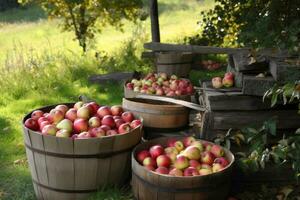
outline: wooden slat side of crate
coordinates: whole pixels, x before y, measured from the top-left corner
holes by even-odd
[[[300,65],[292,64],[290,64],[286,62],[274,59],[270,61],[270,72],[275,80],[279,82],[280,83],[287,83],[285,82],[300,80]]]
[[[265,77],[259,77],[248,75],[244,75],[243,80],[243,94],[247,95],[262,96],[263,96],[265,92],[273,86],[276,82],[271,76]]]

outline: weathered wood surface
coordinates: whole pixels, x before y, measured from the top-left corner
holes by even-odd
[[[285,83],[291,81],[295,81],[300,80],[300,65],[293,64],[289,64],[289,63],[283,61],[279,61],[275,59],[272,59],[270,62],[270,72],[275,80],[279,82],[280,83]]]
[[[243,78],[243,94],[249,95],[262,96],[263,96],[265,92],[273,86],[277,82],[271,76],[267,77],[257,77],[249,75],[244,75]]]
[[[157,0],[151,0],[149,1],[150,15],[151,25],[152,41],[155,42],[160,42],[160,36],[159,19],[158,8],[158,4]]]
[[[150,43],[146,43],[144,44],[144,48],[149,49],[153,51],[158,51],[162,52],[167,51],[188,52],[206,54],[225,54],[232,53],[245,52],[249,52],[250,49],[244,48],[228,48],[214,47],[206,46],[190,45],[170,44],[162,43],[152,42]]]
[[[255,58],[250,56],[246,53],[235,53],[237,54],[232,54],[232,55],[234,66],[237,72],[246,72],[259,73],[268,70],[268,64],[267,60],[265,56],[259,56]]]
[[[132,154],[132,182],[133,192],[136,199],[143,200],[184,200],[188,199],[195,200],[221,199],[225,199],[229,193],[231,176],[232,171],[234,156],[227,150],[225,150],[225,154],[227,158],[230,162],[229,167],[219,172],[206,176],[196,176],[187,178],[185,177],[175,177],[163,175],[158,174],[148,170],[138,163],[135,158],[137,152],[147,149],[151,146],[155,144],[167,145],[168,138],[158,138],[142,144],[138,145],[135,149]],[[178,139],[182,139],[182,137],[177,137]]]

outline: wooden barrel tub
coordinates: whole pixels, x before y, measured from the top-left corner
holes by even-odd
[[[116,186],[121,186],[129,180],[131,171],[131,163],[130,158],[132,149],[140,142],[142,136],[141,127],[136,128],[127,134],[88,139],[79,139],[73,140],[70,138],[60,138],[52,136],[42,135],[38,132],[30,130],[23,125],[24,140],[25,144],[27,157],[32,177],[33,185],[38,200],[72,200],[87,199],[89,195],[102,187],[111,185]],[[40,109],[45,112],[49,111],[57,105],[44,107]],[[23,122],[30,117],[31,112],[24,117]],[[74,104],[64,104],[72,107]]]
[[[177,177],[159,174],[147,169],[138,163],[136,159],[137,152],[148,149],[155,144],[160,144],[165,147],[169,138],[158,138],[139,145],[135,148],[132,154],[132,186],[134,195],[137,200],[208,200],[222,200],[227,198],[230,190],[232,169],[233,169],[234,157],[232,153],[229,150],[225,149],[225,154],[230,163],[224,170],[211,174],[203,176],[181,177]]]

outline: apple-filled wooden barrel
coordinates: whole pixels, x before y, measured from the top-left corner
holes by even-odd
[[[160,53],[156,53],[156,64],[157,72],[161,73],[162,72],[167,74],[170,75],[174,74],[180,77],[188,77],[190,72],[193,58],[193,54],[192,53],[184,52],[183,53],[179,52],[158,52]]]
[[[182,130],[188,126],[189,116],[189,109],[181,105],[165,102],[155,100],[136,98],[123,98],[123,103],[122,105],[124,109],[132,112],[136,115],[140,116],[143,120],[143,126],[146,133],[146,137],[151,138],[155,137],[157,133],[163,132],[168,133],[173,131]]]
[[[138,153],[147,150],[153,146],[158,144],[164,147],[167,147],[169,138],[158,138],[139,145],[134,150],[132,154],[132,187],[135,198],[141,200],[167,200],[180,199],[184,200],[189,199],[202,200],[206,200],[219,199],[217,200],[227,199],[230,191],[231,183],[231,177],[234,159],[233,154],[228,150],[224,149],[224,157],[227,159],[228,163],[222,170],[205,175],[195,174],[186,176],[185,172],[179,175],[176,171],[176,163],[171,175],[172,167],[170,169],[169,174],[165,173],[161,168],[159,173],[157,168],[155,169],[148,166],[143,166],[144,161],[142,164],[137,161],[138,157]],[[208,142],[205,141],[206,144],[213,144]],[[155,158],[157,162],[159,157]],[[179,137],[178,140],[183,139]],[[150,149],[150,154],[152,155]]]
[[[125,134],[119,134],[97,138],[79,139],[65,138],[42,134],[38,131],[34,131],[28,128],[24,125],[25,121],[31,116],[31,112],[23,118],[24,139],[27,157],[32,177],[33,184],[37,199],[50,200],[72,200],[87,199],[89,195],[104,186],[114,185],[115,186],[121,186],[129,180],[131,169],[131,151],[140,142],[142,135],[141,130],[142,126],[133,129],[129,132]],[[44,112],[48,112],[55,107],[55,105],[38,109]],[[72,108],[74,104],[64,104]]]

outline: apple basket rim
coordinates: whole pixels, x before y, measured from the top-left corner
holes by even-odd
[[[196,137],[196,141],[203,141],[208,143],[211,144],[217,145],[223,148],[227,155],[228,154],[229,155],[231,160],[229,164],[224,168],[220,171],[216,172],[214,172],[211,174],[204,175],[190,176],[171,176],[167,174],[160,174],[156,172],[145,168],[138,162],[136,158],[137,150],[140,146],[154,141],[161,141],[162,139],[165,140],[169,138],[183,139],[185,137],[181,136],[173,137],[161,137],[150,140],[147,141],[141,144],[139,144],[133,149],[132,154],[132,161],[133,159],[135,163],[133,163],[139,167],[143,168],[144,171],[149,174],[153,174],[159,176],[161,176],[169,178],[174,178],[179,179],[177,178],[191,179],[196,178],[207,177],[213,175],[221,174],[225,171],[232,167],[235,161],[235,157],[233,153],[228,149],[227,148],[209,141],[201,139],[197,139]],[[141,150],[145,150],[147,149],[143,149]],[[160,144],[161,146],[161,143],[157,143]]]

